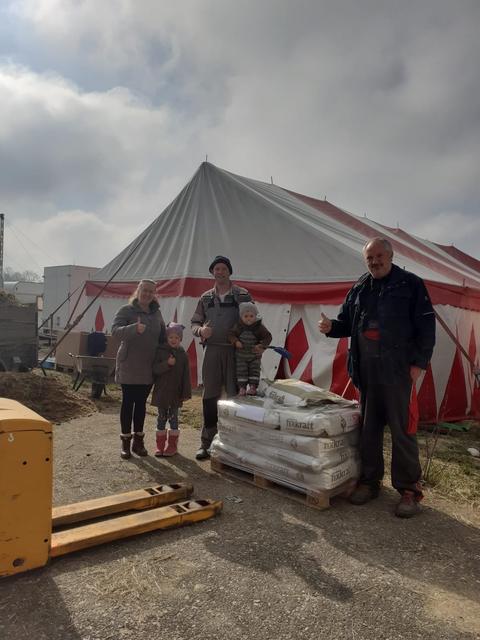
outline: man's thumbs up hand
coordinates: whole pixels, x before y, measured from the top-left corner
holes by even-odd
[[[320,313],[321,317],[319,321],[318,322],[318,327],[320,332],[324,334],[329,334],[332,328],[332,321],[322,312]]]

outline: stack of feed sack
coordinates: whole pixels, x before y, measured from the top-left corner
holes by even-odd
[[[260,474],[281,484],[304,490],[317,490],[332,489],[359,475],[359,466],[357,448],[359,437],[360,412],[357,403],[346,400],[330,392],[296,380],[281,380],[270,383],[262,380],[260,387],[263,397],[239,398],[218,401],[218,433],[212,445],[212,457],[226,464],[254,473]]]

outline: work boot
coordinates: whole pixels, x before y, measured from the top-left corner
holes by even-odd
[[[163,455],[168,457],[177,454],[177,448],[179,436],[179,431],[175,430],[169,429],[167,439],[167,445],[164,451]]]
[[[157,449],[154,454],[157,458],[163,456],[167,439],[167,434],[166,430],[156,430],[156,447]]]
[[[121,434],[121,441],[122,447],[121,452],[120,454],[122,459],[127,459],[131,458],[131,445],[132,435],[130,434]]]
[[[195,458],[198,460],[204,460],[210,458],[210,455],[209,450],[202,446],[199,449],[196,453]]]
[[[133,437],[132,452],[139,456],[144,457],[148,455],[148,453],[144,445],[144,432],[134,432]]]
[[[402,518],[409,518],[414,516],[418,514],[421,510],[419,503],[418,498],[414,491],[404,490],[402,494],[399,502],[395,510],[395,516]]]
[[[379,487],[361,483],[356,488],[353,492],[349,497],[350,504],[358,505],[362,505],[373,499],[377,498],[379,494]]]
[[[252,396],[256,396],[257,394],[257,385],[253,384],[250,384],[248,388],[247,395]]]

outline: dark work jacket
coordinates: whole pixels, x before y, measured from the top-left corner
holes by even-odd
[[[393,265],[388,279],[378,298],[378,317],[380,336],[380,354],[382,367],[387,373],[386,385],[391,383],[396,370],[413,365],[425,370],[432,355],[435,339],[435,316],[429,296],[422,279],[414,274]],[[358,333],[362,310],[362,292],[370,285],[372,276],[366,272],[349,291],[336,320],[332,320],[332,328],[328,336],[334,338],[351,337],[348,364],[348,372],[356,387],[360,388]]]

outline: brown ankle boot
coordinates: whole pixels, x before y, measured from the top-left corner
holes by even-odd
[[[148,455],[148,453],[144,445],[144,432],[134,432],[133,437],[132,452],[141,457],[144,457]]]
[[[132,435],[130,434],[121,434],[121,446],[122,444],[121,452],[120,454],[122,459],[129,459],[131,456],[131,445]]]
[[[395,516],[402,518],[409,518],[419,514],[421,509],[418,501],[422,498],[416,495],[414,491],[405,490],[402,494],[399,502],[396,507],[395,512]]]

